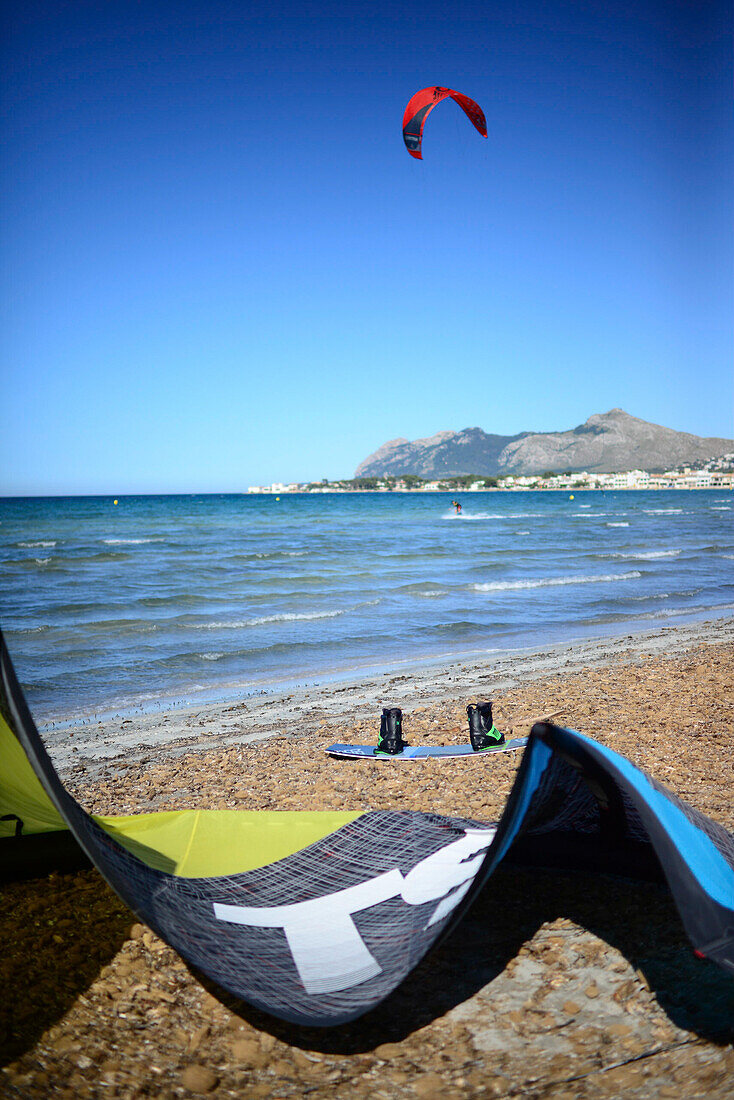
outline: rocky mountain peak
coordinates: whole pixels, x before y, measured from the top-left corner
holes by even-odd
[[[484,476],[540,474],[548,470],[581,470],[607,472],[634,469],[663,469],[686,463],[701,461],[734,451],[734,439],[705,438],[667,428],[639,419],[616,407],[605,413],[594,414],[575,429],[557,432],[524,432],[511,436],[485,433],[480,427],[469,427],[458,431],[440,431],[429,437],[411,442],[402,437],[384,444],[358,466],[355,477],[414,474],[427,478],[468,474]]]

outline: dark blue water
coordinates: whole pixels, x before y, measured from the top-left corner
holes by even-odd
[[[352,669],[383,668],[406,660],[547,643],[730,613],[734,608],[733,495],[716,490],[684,492],[562,493],[463,493],[464,514],[455,518],[446,494],[342,494],[265,496],[176,496],[113,498],[0,499],[0,620],[34,711],[45,720],[213,694],[224,698],[284,682],[307,682]]]

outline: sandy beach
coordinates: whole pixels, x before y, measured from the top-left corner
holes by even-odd
[[[123,905],[94,870],[6,887],[2,912],[4,1001],[2,1009],[3,1095],[25,1097],[345,1096],[438,1097],[730,1096],[734,1064],[734,982],[715,966],[695,958],[668,894],[660,887],[607,877],[576,876],[507,867],[494,876],[465,920],[382,1007],[356,1023],[330,1031],[306,1031],[264,1017],[200,979]],[[455,761],[334,761],[322,751],[332,741],[373,742],[381,705],[400,705],[405,713],[405,736],[413,745],[465,742],[467,702],[492,697],[498,726],[518,737],[541,717],[578,729],[612,747],[730,830],[734,830],[734,621],[723,619],[570,645],[405,667],[396,672],[226,703],[117,718],[45,735],[68,788],[91,812],[123,813],[162,808],[319,809],[418,809],[497,821],[509,792],[521,754]]]

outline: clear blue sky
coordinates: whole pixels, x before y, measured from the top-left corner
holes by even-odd
[[[254,483],[344,476],[385,440],[477,425],[500,433],[568,428],[614,406],[664,425],[704,435],[732,436],[732,167],[730,5],[624,2],[327,3],[28,1],[6,7],[3,78],[2,412],[0,493],[235,491]],[[412,92],[435,82],[462,90],[484,106],[490,138],[483,141],[451,100],[438,106],[425,125],[423,163],[409,158],[401,139],[402,111]]]

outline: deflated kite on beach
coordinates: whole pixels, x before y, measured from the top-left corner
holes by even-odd
[[[6,876],[39,873],[39,854],[49,869],[64,867],[63,839],[85,853],[134,913],[192,964],[238,997],[288,1022],[326,1026],[349,1022],[382,1002],[461,917],[502,859],[663,879],[668,884],[694,948],[734,974],[734,839],[727,831],[681,801],[618,754],[580,734],[543,723],[534,726],[511,794],[498,825],[421,812],[289,812],[177,811],[117,817],[89,816],[64,788],[37,731],[0,634],[0,868]]]

